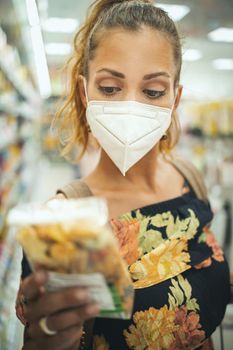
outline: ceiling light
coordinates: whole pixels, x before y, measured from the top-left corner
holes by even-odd
[[[71,33],[75,31],[78,25],[78,21],[76,19],[68,18],[59,18],[51,17],[42,22],[42,26],[43,30],[49,32],[56,32],[67,33]]]
[[[180,20],[190,12],[190,8],[188,6],[184,5],[162,4],[164,3],[155,3],[155,6],[161,8],[168,13],[168,14],[174,21],[178,21]]]
[[[5,33],[2,29],[0,25],[0,50],[7,45],[7,37]]]
[[[44,44],[41,30],[40,25],[38,12],[37,7],[35,0],[26,0],[27,12],[28,20],[30,24],[30,31],[32,43],[37,78],[38,86],[41,97],[45,98],[51,96],[51,84],[50,79],[47,62],[45,52]]]
[[[201,51],[194,49],[186,49],[188,50],[184,50],[183,55],[183,57],[182,55],[184,61],[194,61],[199,60],[202,56],[202,55]]]
[[[45,53],[43,40],[41,30],[39,26],[35,26],[30,28],[32,43],[34,53],[34,57],[36,69],[38,85],[40,93],[40,95],[44,98],[48,98],[51,94],[51,84],[50,79],[47,62]]]
[[[67,43],[49,43],[45,45],[45,49],[47,54],[50,55],[69,55],[71,52],[71,45]]]
[[[215,69],[224,70],[233,70],[233,59],[225,58],[218,58],[220,59],[215,59],[212,63]]]
[[[232,28],[221,27],[209,33],[208,36],[212,41],[232,42],[233,42],[233,28]]]
[[[26,6],[28,19],[30,26],[32,26],[39,25],[40,23],[37,7],[35,0],[26,0]]]

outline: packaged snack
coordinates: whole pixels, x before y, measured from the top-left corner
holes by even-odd
[[[8,224],[17,226],[17,239],[24,249],[32,269],[41,266],[49,270],[49,279],[47,285],[48,290],[56,290],[73,286],[84,286],[88,288],[92,299],[98,303],[101,311],[99,317],[121,318],[126,319],[131,317],[134,298],[134,291],[132,282],[126,265],[120,254],[118,243],[108,224],[108,212],[105,200],[101,198],[91,197],[81,199],[59,200],[55,199],[42,206],[37,204],[29,204],[16,207],[11,210],[8,216]]]

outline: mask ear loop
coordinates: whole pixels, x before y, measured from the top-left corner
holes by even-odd
[[[177,89],[176,87],[175,94],[175,95],[171,109],[173,113],[174,112],[174,108],[176,103],[177,93]]]
[[[174,108],[176,104],[176,100],[178,93],[178,87],[176,84],[175,91],[174,90],[175,94],[172,106],[171,108],[172,112],[174,112]]]
[[[170,109],[171,111],[171,116],[173,114],[176,100],[177,95],[175,93],[175,95],[172,105]],[[163,136],[162,136],[161,140],[164,141],[168,139],[167,130]]]

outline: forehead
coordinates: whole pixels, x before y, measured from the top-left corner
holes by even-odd
[[[93,59],[89,63],[90,70],[98,69],[103,66],[109,65],[113,68],[120,69],[126,74],[134,70],[134,74],[138,74],[150,71],[165,71],[174,76],[176,70],[173,55],[172,46],[168,37],[164,34],[151,28],[145,27],[135,31],[131,31],[119,28],[103,31],[98,38],[98,45],[95,51]]]

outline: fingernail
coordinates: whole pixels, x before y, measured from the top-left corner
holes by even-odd
[[[98,314],[100,310],[97,304],[94,304],[87,306],[86,310],[87,312],[90,316]]]
[[[39,289],[39,290],[41,294],[41,295],[45,293],[45,287],[44,286],[40,286]]]
[[[89,297],[87,291],[83,290],[77,290],[76,292],[76,296],[79,301],[81,300],[84,301],[88,301]]]

